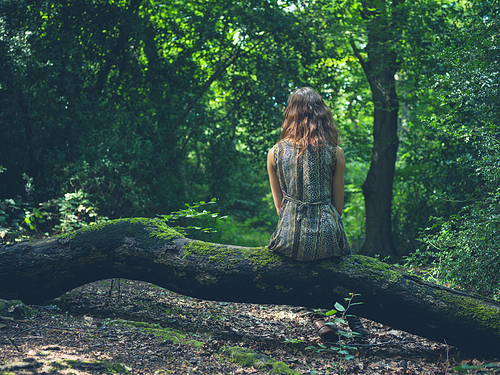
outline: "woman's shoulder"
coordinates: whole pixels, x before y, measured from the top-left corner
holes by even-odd
[[[279,141],[273,145],[268,151],[268,155],[271,155],[275,153],[276,151],[280,146],[280,143],[283,141]]]
[[[338,144],[335,149],[336,155],[336,163],[338,164],[345,165],[345,156],[344,151]]]
[[[279,141],[272,147],[268,150],[267,157],[268,161],[273,162],[273,161],[280,152],[281,147],[282,149],[281,142],[283,141]]]
[[[291,148],[296,148],[295,144],[290,140],[288,139],[283,139],[279,141],[270,149],[270,151],[273,150],[273,152],[285,150]]]
[[[295,143],[291,139],[285,138],[286,139],[281,139],[281,140],[277,142],[275,146],[279,146],[278,145],[282,147],[289,146],[294,146]]]

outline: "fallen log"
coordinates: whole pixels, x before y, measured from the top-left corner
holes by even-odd
[[[500,303],[420,280],[372,258],[355,255],[315,262],[298,262],[271,252],[265,247],[251,248],[209,243],[185,238],[159,220],[138,218],[118,220],[93,226],[62,236],[39,241],[19,243],[0,247],[0,299],[18,299],[30,304],[39,304],[53,299],[74,288],[93,281],[110,278],[124,278],[149,282],[184,295],[211,300],[266,304],[282,304],[330,309],[335,302],[341,302],[353,292],[363,304],[351,308],[349,312],[426,338],[454,346],[471,355],[485,357],[498,357],[500,352]]]

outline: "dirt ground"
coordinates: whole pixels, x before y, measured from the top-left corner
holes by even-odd
[[[469,358],[459,358],[457,351],[441,343],[434,342],[367,320],[363,320],[373,337],[348,344],[353,347],[339,354],[339,348],[329,344],[325,345],[317,338],[307,317],[291,306],[243,304],[201,300],[180,295],[145,282],[112,279],[87,284],[68,293],[46,306],[31,306],[35,313],[32,318],[20,320],[4,317],[0,319],[0,374],[107,374],[118,373],[141,374],[368,374],[452,374],[454,365],[479,366],[490,363]],[[497,367],[485,367],[468,373],[499,372]]]

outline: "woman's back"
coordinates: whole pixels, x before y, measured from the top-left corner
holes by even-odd
[[[273,147],[273,167],[276,173],[283,196],[278,227],[271,239],[269,248],[298,260],[306,261],[344,255],[350,252],[349,246],[340,217],[332,203],[333,174],[336,166],[336,146],[328,145],[317,147],[310,145],[301,155],[301,150],[288,141],[282,140]]]
[[[310,202],[322,201],[326,199],[331,199],[332,191],[332,177],[336,162],[336,147],[328,146],[317,148],[311,145],[307,149],[299,159],[298,157],[300,150],[290,142],[286,141],[282,141],[275,144],[274,151],[273,165],[276,169],[279,181],[283,191],[301,201]]]

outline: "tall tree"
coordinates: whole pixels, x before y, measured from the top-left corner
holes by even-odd
[[[363,20],[367,42],[362,52],[353,37],[350,41],[353,51],[362,66],[371,89],[374,106],[373,140],[372,159],[366,179],[362,187],[365,199],[366,219],[366,237],[364,245],[360,253],[372,256],[377,254],[395,256],[391,227],[392,190],[398,143],[397,133],[399,104],[396,89],[396,80],[395,75],[400,65],[398,50],[401,37],[401,26],[404,22],[401,5],[405,0],[395,0],[391,2],[374,0],[361,1],[360,14]]]
[[[424,0],[417,2],[405,2],[405,0],[346,0],[340,1],[318,0],[305,8],[305,14],[321,19],[321,27],[317,30],[329,38],[336,54],[330,57],[334,59],[343,58],[350,62],[346,56],[353,55],[363,69],[364,75],[363,79],[369,83],[373,105],[373,140],[370,167],[362,187],[365,202],[366,230],[365,242],[360,251],[361,254],[397,257],[391,225],[392,215],[393,182],[398,151],[398,130],[401,119],[399,112],[401,92],[397,90],[404,78],[422,76],[422,66],[414,63],[429,52],[429,44],[426,34],[440,28],[442,24],[448,22],[448,3],[444,4],[433,0]],[[460,7],[455,5],[454,12],[460,12]],[[345,68],[349,69],[348,63]]]

